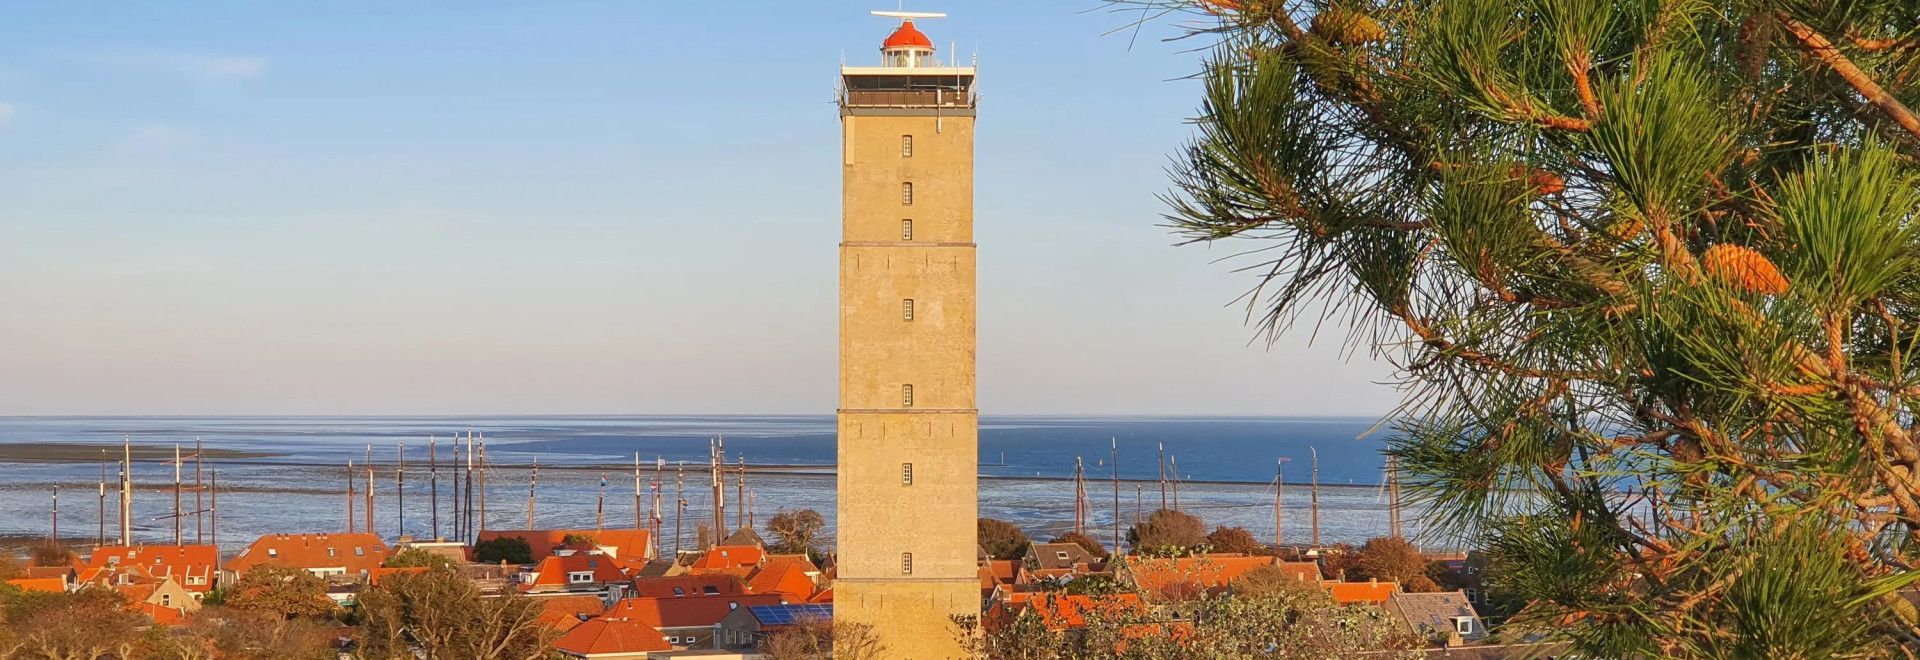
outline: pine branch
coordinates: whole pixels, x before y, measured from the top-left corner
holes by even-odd
[[[1782,24],[1792,33],[1807,52],[1819,59],[1877,108],[1914,138],[1920,141],[1920,119],[1899,100],[1889,93],[1876,81],[1857,66],[1828,39],[1812,27],[1782,12],[1777,15]]]

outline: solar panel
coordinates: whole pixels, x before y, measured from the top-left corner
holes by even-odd
[[[765,605],[749,606],[751,614],[764,625],[791,625],[807,618],[832,618],[832,604],[782,604],[780,605]]]

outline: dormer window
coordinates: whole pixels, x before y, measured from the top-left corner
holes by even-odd
[[[1460,616],[1456,616],[1453,620],[1456,632],[1463,635],[1471,634],[1474,632],[1473,627],[1473,619],[1470,617]]]
[[[576,571],[568,573],[568,581],[572,584],[576,584],[591,583],[595,577],[593,571]]]
[[[268,548],[267,551],[269,557],[277,558],[278,553],[276,548]]]
[[[1062,560],[1069,560],[1069,553],[1062,551],[1057,551],[1057,559]]]
[[[706,585],[703,590],[705,594],[710,595],[718,595],[718,590],[717,586],[711,585]]]

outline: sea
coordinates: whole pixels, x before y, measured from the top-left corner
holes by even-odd
[[[110,541],[117,518],[116,466],[106,466],[106,495],[100,497],[101,462],[71,459],[75,443],[115,450],[124,439],[139,447],[229,450],[256,456],[205,460],[203,480],[218,475],[218,508],[180,519],[184,541],[216,542],[232,553],[262,533],[344,531],[348,460],[363,465],[370,447],[376,468],[376,528],[385,538],[451,536],[453,474],[448,446],[454,436],[484,436],[488,455],[488,528],[525,529],[531,492],[535,528],[632,527],[652,497],[634,498],[633,462],[639,456],[649,485],[663,463],[663,548],[673,547],[676,483],[685,482],[682,542],[692,547],[695,523],[711,519],[710,439],[722,438],[730,466],[745,459],[753,522],[760,527],[778,510],[812,508],[834,521],[835,419],[830,415],[518,415],[510,416],[336,416],[0,417],[0,444],[14,447],[0,459],[0,536],[24,538],[51,533],[57,485],[60,535],[74,543],[96,542],[103,513]],[[1244,526],[1264,541],[1276,539],[1276,474],[1284,474],[1279,540],[1302,544],[1312,537],[1310,473],[1317,457],[1321,538],[1325,543],[1356,542],[1387,534],[1388,518],[1382,451],[1394,431],[1374,417],[1059,417],[983,416],[980,431],[980,514],[1017,523],[1033,537],[1051,537],[1074,527],[1076,459],[1084,466],[1091,516],[1086,530],[1100,540],[1161,506],[1160,447],[1177,468],[1167,501],[1213,525]],[[137,541],[170,544],[174,537],[174,467],[170,459],[136,460],[133,516]],[[727,477],[728,518],[736,518],[736,475]],[[1419,536],[1421,514],[1411,509],[1403,515],[1409,535]],[[68,461],[35,454],[34,445],[63,448]],[[181,511],[196,511],[194,493],[186,491]],[[403,455],[406,475],[402,494],[396,468]],[[438,462],[437,480],[429,464],[430,443]],[[191,483],[193,463],[182,470]]]

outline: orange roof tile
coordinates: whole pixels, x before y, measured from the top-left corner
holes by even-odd
[[[732,546],[721,545],[713,548],[693,562],[689,568],[690,572],[712,571],[741,568],[749,568],[759,565],[765,560],[766,554],[762,548],[748,545]]]
[[[987,626],[994,627],[1005,625],[1026,610],[1037,611],[1048,629],[1056,631],[1086,627],[1086,614],[1110,611],[1144,611],[1144,605],[1137,594],[1123,593],[1104,596],[1095,596],[1049,592],[1017,592],[1008,594],[1006,598],[995,601],[986,614]]]
[[[1136,585],[1143,591],[1169,597],[1189,597],[1203,593],[1221,593],[1235,579],[1253,569],[1278,564],[1274,557],[1253,557],[1242,555],[1203,555],[1194,557],[1160,558],[1128,557],[1128,568]]]
[[[599,585],[625,582],[629,579],[613,558],[598,553],[576,553],[568,555],[551,555],[540,561],[531,571],[536,574],[532,582],[521,585],[523,589],[539,587],[567,586],[573,584],[570,575],[574,573],[592,572],[592,584]]]
[[[598,616],[606,611],[605,603],[597,596],[575,595],[541,597],[539,601],[542,607],[542,611],[538,618],[541,623],[561,632],[569,631],[581,624],[584,617]]]
[[[348,534],[272,534],[261,537],[238,555],[226,562],[225,569],[241,574],[255,566],[271,564],[307,569],[343,567],[349,575],[368,573],[381,565],[390,550],[376,535],[364,533]]]
[[[754,594],[733,596],[708,596],[677,598],[626,598],[611,607],[606,616],[630,618],[657,628],[673,628],[715,625],[736,607],[782,604],[786,600],[778,594]]]
[[[1310,582],[1321,582],[1323,578],[1318,562],[1289,562],[1283,561],[1278,564],[1281,571],[1291,577]]]
[[[982,591],[989,591],[1002,584],[1016,584],[1018,580],[1018,575],[1021,568],[1017,560],[987,560],[977,569]]]
[[[672,650],[672,645],[653,627],[630,619],[604,616],[591,619],[573,628],[553,642],[556,649],[569,653],[584,656]]]
[[[1394,581],[1372,581],[1370,582],[1323,582],[1322,586],[1327,589],[1337,603],[1344,604],[1370,603],[1378,605],[1386,602],[1392,594],[1399,590],[1399,583]]]
[[[833,603],[833,589],[830,587],[821,590],[806,601],[809,603]]]
[[[152,618],[156,624],[166,626],[175,626],[183,624],[185,620],[185,613],[180,609],[142,602],[138,602],[136,609],[140,612]]]
[[[501,538],[518,537],[526,540],[532,552],[532,559],[537,562],[553,554],[554,549],[563,546],[565,537],[569,535],[589,537],[593,539],[593,544],[615,557],[623,559],[645,559],[651,556],[651,530],[637,529],[556,529],[552,530],[483,530],[478,535],[478,541],[487,541]]]
[[[383,579],[399,575],[405,575],[423,573],[429,569],[425,567],[382,567],[372,568],[369,573],[369,584],[377,586]]]
[[[212,589],[219,562],[218,549],[212,545],[144,545],[140,546],[103,546],[93,551],[86,565],[88,569],[95,570],[117,566],[139,566],[144,573],[157,577],[171,576],[190,592],[206,592]]]
[[[793,602],[805,602],[813,593],[817,587],[811,574],[818,575],[819,569],[803,555],[773,555],[746,581],[750,593],[776,593],[785,595]]]
[[[61,578],[17,578],[8,580],[8,584],[26,591],[65,592],[66,588],[65,580]]]
[[[657,597],[661,598],[709,595],[739,595],[748,593],[747,588],[737,576],[724,574],[707,574],[703,575],[684,575],[667,577],[637,578],[633,579],[634,597]]]

